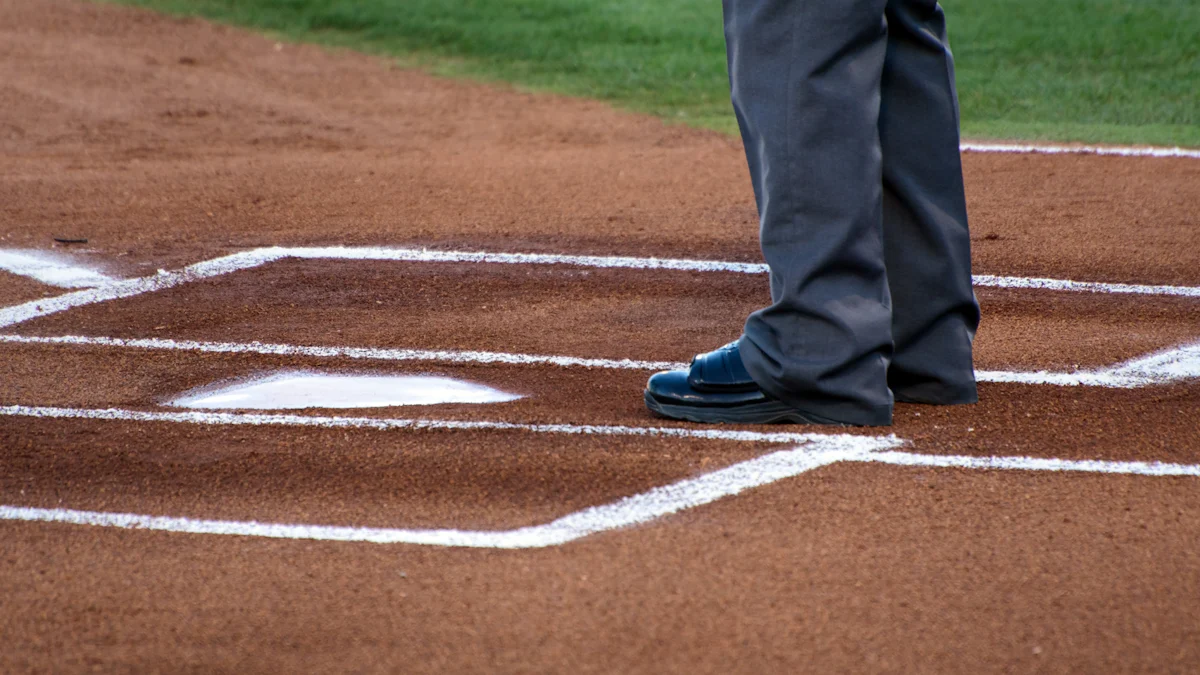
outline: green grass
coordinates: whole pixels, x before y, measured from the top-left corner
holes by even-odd
[[[1200,1],[1182,0],[947,0],[952,43],[958,64],[958,80],[964,132],[997,137],[1200,145]]]
[[[735,127],[729,107],[719,2],[703,0],[119,0],[130,4],[251,27],[283,38],[353,48],[398,58],[441,75],[510,82],[524,88],[595,98],[676,121],[731,132]],[[964,135],[972,137],[1200,146],[1200,3],[1195,0],[945,0],[956,58]]]

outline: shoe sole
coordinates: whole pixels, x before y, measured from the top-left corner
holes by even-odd
[[[702,407],[687,405],[676,405],[662,402],[646,390],[644,397],[646,407],[653,413],[665,418],[702,423],[735,424],[761,424],[784,423],[813,424],[839,426],[850,426],[846,424],[794,409],[779,401],[767,401],[730,407]]]

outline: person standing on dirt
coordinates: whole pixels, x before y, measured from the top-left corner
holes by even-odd
[[[936,0],[724,0],[724,21],[732,99],[743,141],[760,218],[761,247],[770,271],[771,305],[750,315],[740,340],[695,358],[688,370],[661,372],[651,377],[644,395],[648,408],[657,415],[700,422],[890,425],[894,400],[932,404],[963,404],[977,401],[971,348],[980,313],[971,282],[970,249],[959,145],[958,106],[943,13]]]

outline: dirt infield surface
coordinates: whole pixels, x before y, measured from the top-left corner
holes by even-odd
[[[751,268],[702,262],[759,263],[753,202],[738,142],[577,101],[430,78],[365,56],[276,43],[238,30],[111,6],[52,0],[0,0],[0,251],[40,250],[129,282],[75,291],[0,271],[0,672],[1198,672],[1200,664],[1200,160],[967,152],[966,168],[983,323],[976,343],[982,402],[954,409],[898,404],[892,429],[712,428],[653,420],[641,406],[641,387],[650,371],[735,338],[746,313],[766,301],[765,277]],[[185,391],[280,369],[448,375],[524,395],[501,404],[180,414],[165,402]],[[544,253],[535,260],[427,255],[424,251]],[[1030,278],[1102,282],[1085,290]],[[662,258],[701,261],[663,269]]]

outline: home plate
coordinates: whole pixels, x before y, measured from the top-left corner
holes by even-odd
[[[209,387],[186,394],[168,403],[172,406],[207,409],[292,409],[315,408],[359,408],[445,404],[480,404],[512,401],[523,397],[472,382],[445,377],[332,374],[308,371],[286,371],[267,376],[260,376],[213,388]]]

